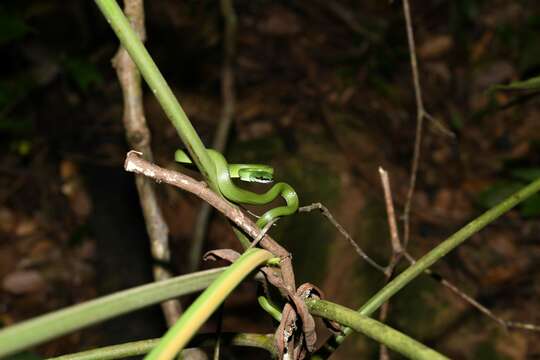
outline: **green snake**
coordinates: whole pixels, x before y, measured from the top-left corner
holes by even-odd
[[[223,196],[231,202],[252,205],[262,205],[270,203],[280,195],[286,201],[286,206],[280,206],[272,209],[264,213],[257,221],[257,227],[262,228],[270,222],[277,218],[293,214],[297,211],[299,204],[298,196],[293,188],[286,183],[282,182],[277,183],[264,193],[260,194],[243,189],[234,184],[231,178],[238,178],[243,181],[248,182],[269,183],[273,181],[273,168],[267,165],[255,164],[229,164],[223,155],[218,151],[211,149],[207,149],[208,154],[215,168],[219,190]],[[178,149],[175,153],[175,161],[186,164],[191,164],[192,161],[186,152]]]

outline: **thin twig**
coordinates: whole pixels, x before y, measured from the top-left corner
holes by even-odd
[[[381,308],[381,309],[379,313],[379,320],[381,323],[385,323],[387,318],[389,307],[389,302],[386,302]],[[389,353],[387,348],[383,343],[379,344],[379,360],[389,360],[390,358]]]
[[[249,247],[250,248],[257,246],[258,244],[265,235],[269,230],[279,219],[280,218],[275,218],[271,220],[261,229],[261,231],[257,237],[254,240]]]
[[[124,109],[123,120],[126,131],[126,137],[131,147],[145,154],[146,159],[152,161],[153,156],[150,145],[151,139],[150,132],[147,126],[144,114],[140,74],[126,50],[121,46],[113,60],[113,66],[115,67],[124,96]],[[152,254],[157,263],[153,266],[154,278],[158,281],[167,279],[171,277],[170,272],[158,263],[162,264],[170,262],[170,253],[168,245],[168,227],[160,210],[152,182],[143,176],[136,176],[135,181],[150,242]],[[124,10],[132,26],[142,41],[146,39],[144,24],[144,13],[143,0],[125,0],[125,6]],[[177,300],[170,300],[161,304],[167,322],[170,327],[182,313],[181,303]]]
[[[409,4],[409,0],[403,0],[403,10],[406,24],[406,28],[410,59],[414,88],[417,112],[415,138],[414,148],[409,185],[404,208],[403,219],[404,228],[403,235],[403,246],[406,250],[410,237],[410,215],[412,203],[412,199],[415,189],[421,150],[421,142],[424,117],[429,116],[425,110],[422,97],[422,93],[420,84],[416,54],[415,43]]]
[[[213,360],[219,360],[220,358],[220,354],[223,330],[223,316],[224,306],[222,303],[217,311],[218,315],[218,319],[216,327],[216,333],[214,334],[215,340],[214,349]]]
[[[236,49],[236,37],[237,21],[232,0],[221,0],[221,7],[225,25],[225,31],[223,51],[224,55],[224,60],[222,70],[221,92],[223,104],[221,117],[212,146],[216,150],[220,152],[224,152],[231,127],[234,113],[236,100],[235,89],[234,65]],[[211,207],[207,203],[203,203],[199,211],[195,224],[195,229],[189,257],[188,268],[190,272],[197,269],[202,254],[202,250],[208,227],[208,224],[211,213]]]
[[[370,265],[376,269],[384,273],[385,272],[385,268],[372,259],[365,253],[348,233],[335,219],[327,208],[323,204],[319,203],[315,203],[310,205],[301,207],[297,210],[300,212],[310,212],[314,210],[319,210],[332,224],[342,235],[344,237],[348,240],[351,245],[355,250],[359,256],[363,259]]]
[[[379,167],[379,172],[383,189],[389,227],[391,242],[392,252],[389,264],[385,270],[386,283],[389,282],[400,259],[403,253],[403,249],[399,237],[397,223],[395,215],[395,210],[393,202],[388,172],[381,167]],[[389,310],[390,302],[388,301],[382,305],[379,315],[379,320],[384,323],[387,318]],[[389,360],[389,355],[388,350],[385,345],[381,344],[380,347],[379,360]]]
[[[394,253],[399,254],[403,252],[403,248],[400,241],[398,231],[393,202],[388,173],[381,167],[379,167],[379,172],[381,180],[383,187],[389,227],[391,237],[391,241],[392,249]]]

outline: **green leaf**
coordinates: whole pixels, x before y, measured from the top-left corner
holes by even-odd
[[[515,90],[540,90],[540,75],[526,80],[513,82],[507,85],[496,85],[491,87],[488,92],[500,91]]]
[[[496,205],[509,196],[517,191],[524,186],[522,183],[517,181],[499,181],[487,189],[480,193],[477,200],[478,204],[482,207],[487,209],[492,207]]]
[[[513,170],[512,170],[511,174],[514,178],[528,182],[530,182],[540,178],[540,167],[533,167],[529,168],[520,168]]]
[[[21,38],[27,34],[30,30],[30,27],[28,27],[22,18],[11,14],[0,12],[0,46],[10,42]]]

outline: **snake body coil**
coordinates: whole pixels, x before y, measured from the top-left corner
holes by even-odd
[[[299,205],[298,196],[292,187],[286,183],[280,182],[275,184],[267,191],[261,194],[252,192],[241,188],[235,185],[231,178],[239,178],[244,181],[268,183],[272,180],[273,170],[270,166],[255,164],[229,164],[222,154],[217,151],[211,149],[207,149],[208,154],[214,165],[216,171],[219,190],[225,198],[235,203],[254,205],[262,205],[270,203],[280,195],[286,201],[286,206],[277,207],[266,212],[258,219],[257,224],[261,229],[271,221],[276,218],[292,214],[297,211]],[[175,161],[182,163],[193,163],[185,152],[181,150],[177,150],[175,154]]]

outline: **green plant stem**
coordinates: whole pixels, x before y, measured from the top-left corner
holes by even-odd
[[[48,359],[49,360],[111,360],[147,354],[157,345],[160,339],[149,339],[140,341],[132,342],[95,349]],[[277,355],[272,335],[241,333],[221,333],[221,340],[223,345],[236,346],[253,347],[263,349],[269,352],[273,356]],[[215,342],[215,334],[205,334],[196,336],[190,343],[189,346],[198,347],[212,346]]]
[[[362,315],[369,316],[373,313],[397,292],[449,252],[461,244],[466,240],[521,202],[540,190],[540,178],[507,198],[472,221],[448,238],[391,281],[364,304],[358,311]],[[343,334],[344,335],[334,336],[324,349],[315,359],[324,358],[328,357],[335,348],[344,341],[347,336],[353,331],[349,328],[345,328]]]
[[[179,135],[199,170],[214,191],[218,190],[215,169],[205,149],[205,147],[181,106],[146,49],[141,41],[130,25],[129,22],[115,0],[94,0],[121,42],[122,46],[126,49],[165,112],[167,116],[175,127]]]
[[[95,0],[97,5],[136,65],[169,119],[175,127],[179,135],[199,170],[209,185],[216,193],[220,194],[217,184],[215,168],[206,151],[205,147],[169,86],[141,41],[133,30],[125,16],[115,0]],[[244,248],[249,247],[250,242],[237,228],[233,227],[235,233]]]
[[[168,331],[162,338],[157,347],[149,354],[145,358],[145,360],[171,360],[181,351],[195,333],[200,327],[210,316],[242,280],[260,265],[273,258],[273,254],[268,251],[255,248],[247,250],[214,281],[190,306],[176,323]]]
[[[404,334],[378,321],[363,315],[351,309],[324,300],[307,299],[306,304],[311,314],[335,321],[346,326],[371,338],[393,350],[411,359],[426,360],[443,360],[448,358],[433,350]]]
[[[195,292],[204,289],[223,273],[225,268],[218,268],[173,278],[166,280],[137,287],[116,293],[57,311],[0,330],[0,358],[61,335],[137,309],[179,296]]]

